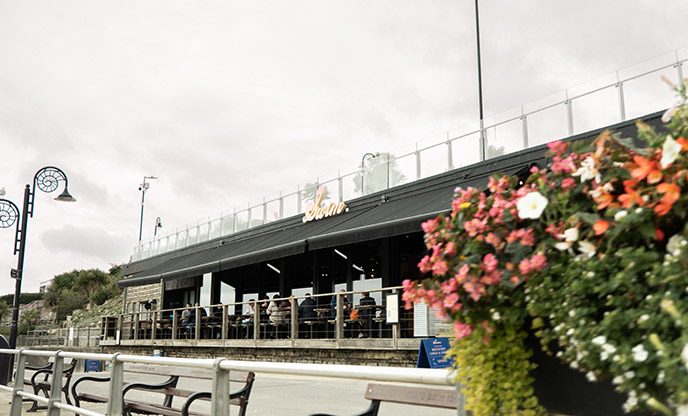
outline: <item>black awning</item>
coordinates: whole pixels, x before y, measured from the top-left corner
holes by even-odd
[[[542,160],[543,149],[536,148],[505,157],[397,187],[349,202],[347,212],[336,216],[305,223],[297,216],[268,224],[190,247],[126,265],[123,272],[130,276],[118,282],[120,287],[134,286],[222,271],[262,261],[266,261],[314,250],[421,231],[421,222],[449,211],[456,186],[484,188],[490,175],[498,171],[513,174],[534,161]]]

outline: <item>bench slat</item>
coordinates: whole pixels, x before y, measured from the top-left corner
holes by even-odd
[[[124,372],[147,374],[166,376],[174,376],[203,379],[213,379],[213,371],[209,369],[175,366],[170,366],[146,364],[132,363],[124,363]],[[229,377],[230,381],[246,383],[248,381],[249,373],[245,371],[230,371]]]
[[[456,390],[416,387],[376,384],[370,383],[366,390],[365,398],[371,400],[378,400],[384,402],[391,402],[410,405],[416,405],[452,409],[457,409],[458,403],[458,396]]]

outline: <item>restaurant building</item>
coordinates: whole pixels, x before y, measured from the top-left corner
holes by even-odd
[[[423,221],[449,211],[456,187],[485,188],[490,175],[498,172],[526,178],[532,166],[547,166],[544,144],[354,199],[326,201],[322,190],[315,195],[315,199],[297,215],[131,262],[123,267],[124,277],[118,284],[125,292],[125,304],[122,316],[104,319],[104,345],[158,346],[189,345],[216,347],[274,347],[340,349],[348,348],[417,351],[421,338],[433,336],[434,315],[425,308],[405,309],[400,297],[402,280],[423,278],[416,265],[426,253],[421,226]],[[266,295],[288,299],[292,295],[290,314],[283,329],[284,336],[270,339],[280,328],[267,318],[261,304]],[[370,322],[360,324],[357,331],[350,331],[356,324],[345,308],[347,302],[358,306],[362,292],[370,292],[376,303]],[[298,307],[307,293],[313,295],[319,315],[307,323],[298,319]],[[180,314],[187,303],[201,305],[191,311],[201,323],[185,331]],[[635,123],[630,121],[608,127],[627,137],[635,136]],[[602,129],[572,137],[567,140],[591,140],[600,133]],[[643,118],[648,123],[660,127],[660,112]],[[331,300],[341,289],[347,293],[340,306]],[[370,339],[352,339],[362,334]],[[254,310],[247,313],[249,303]]]

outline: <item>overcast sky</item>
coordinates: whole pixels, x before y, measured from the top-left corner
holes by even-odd
[[[354,169],[365,152],[392,151],[428,137],[478,120],[474,1],[466,0],[441,1],[369,0],[212,1],[0,0],[0,186],[7,189],[6,197],[21,206],[24,186],[42,166],[55,165],[67,172],[70,192],[79,200],[72,204],[52,201],[57,194],[36,193],[34,215],[28,226],[23,292],[37,291],[40,282],[74,269],[108,267],[128,261],[138,241],[141,193],[138,189],[144,175],[158,176],[146,194],[143,239],[152,237],[155,218],[161,216],[164,233],[294,187],[341,169]],[[688,45],[688,2],[683,0],[655,1],[646,0],[513,1],[481,0],[480,18],[485,115],[494,114]],[[0,294],[15,291],[8,272],[18,261],[12,253],[14,228],[0,230]]]

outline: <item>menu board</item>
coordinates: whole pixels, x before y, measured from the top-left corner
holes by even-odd
[[[448,338],[434,338],[421,340],[417,363],[417,368],[436,368],[443,369],[452,366],[453,362],[452,358],[446,358],[447,351],[450,347]]]

